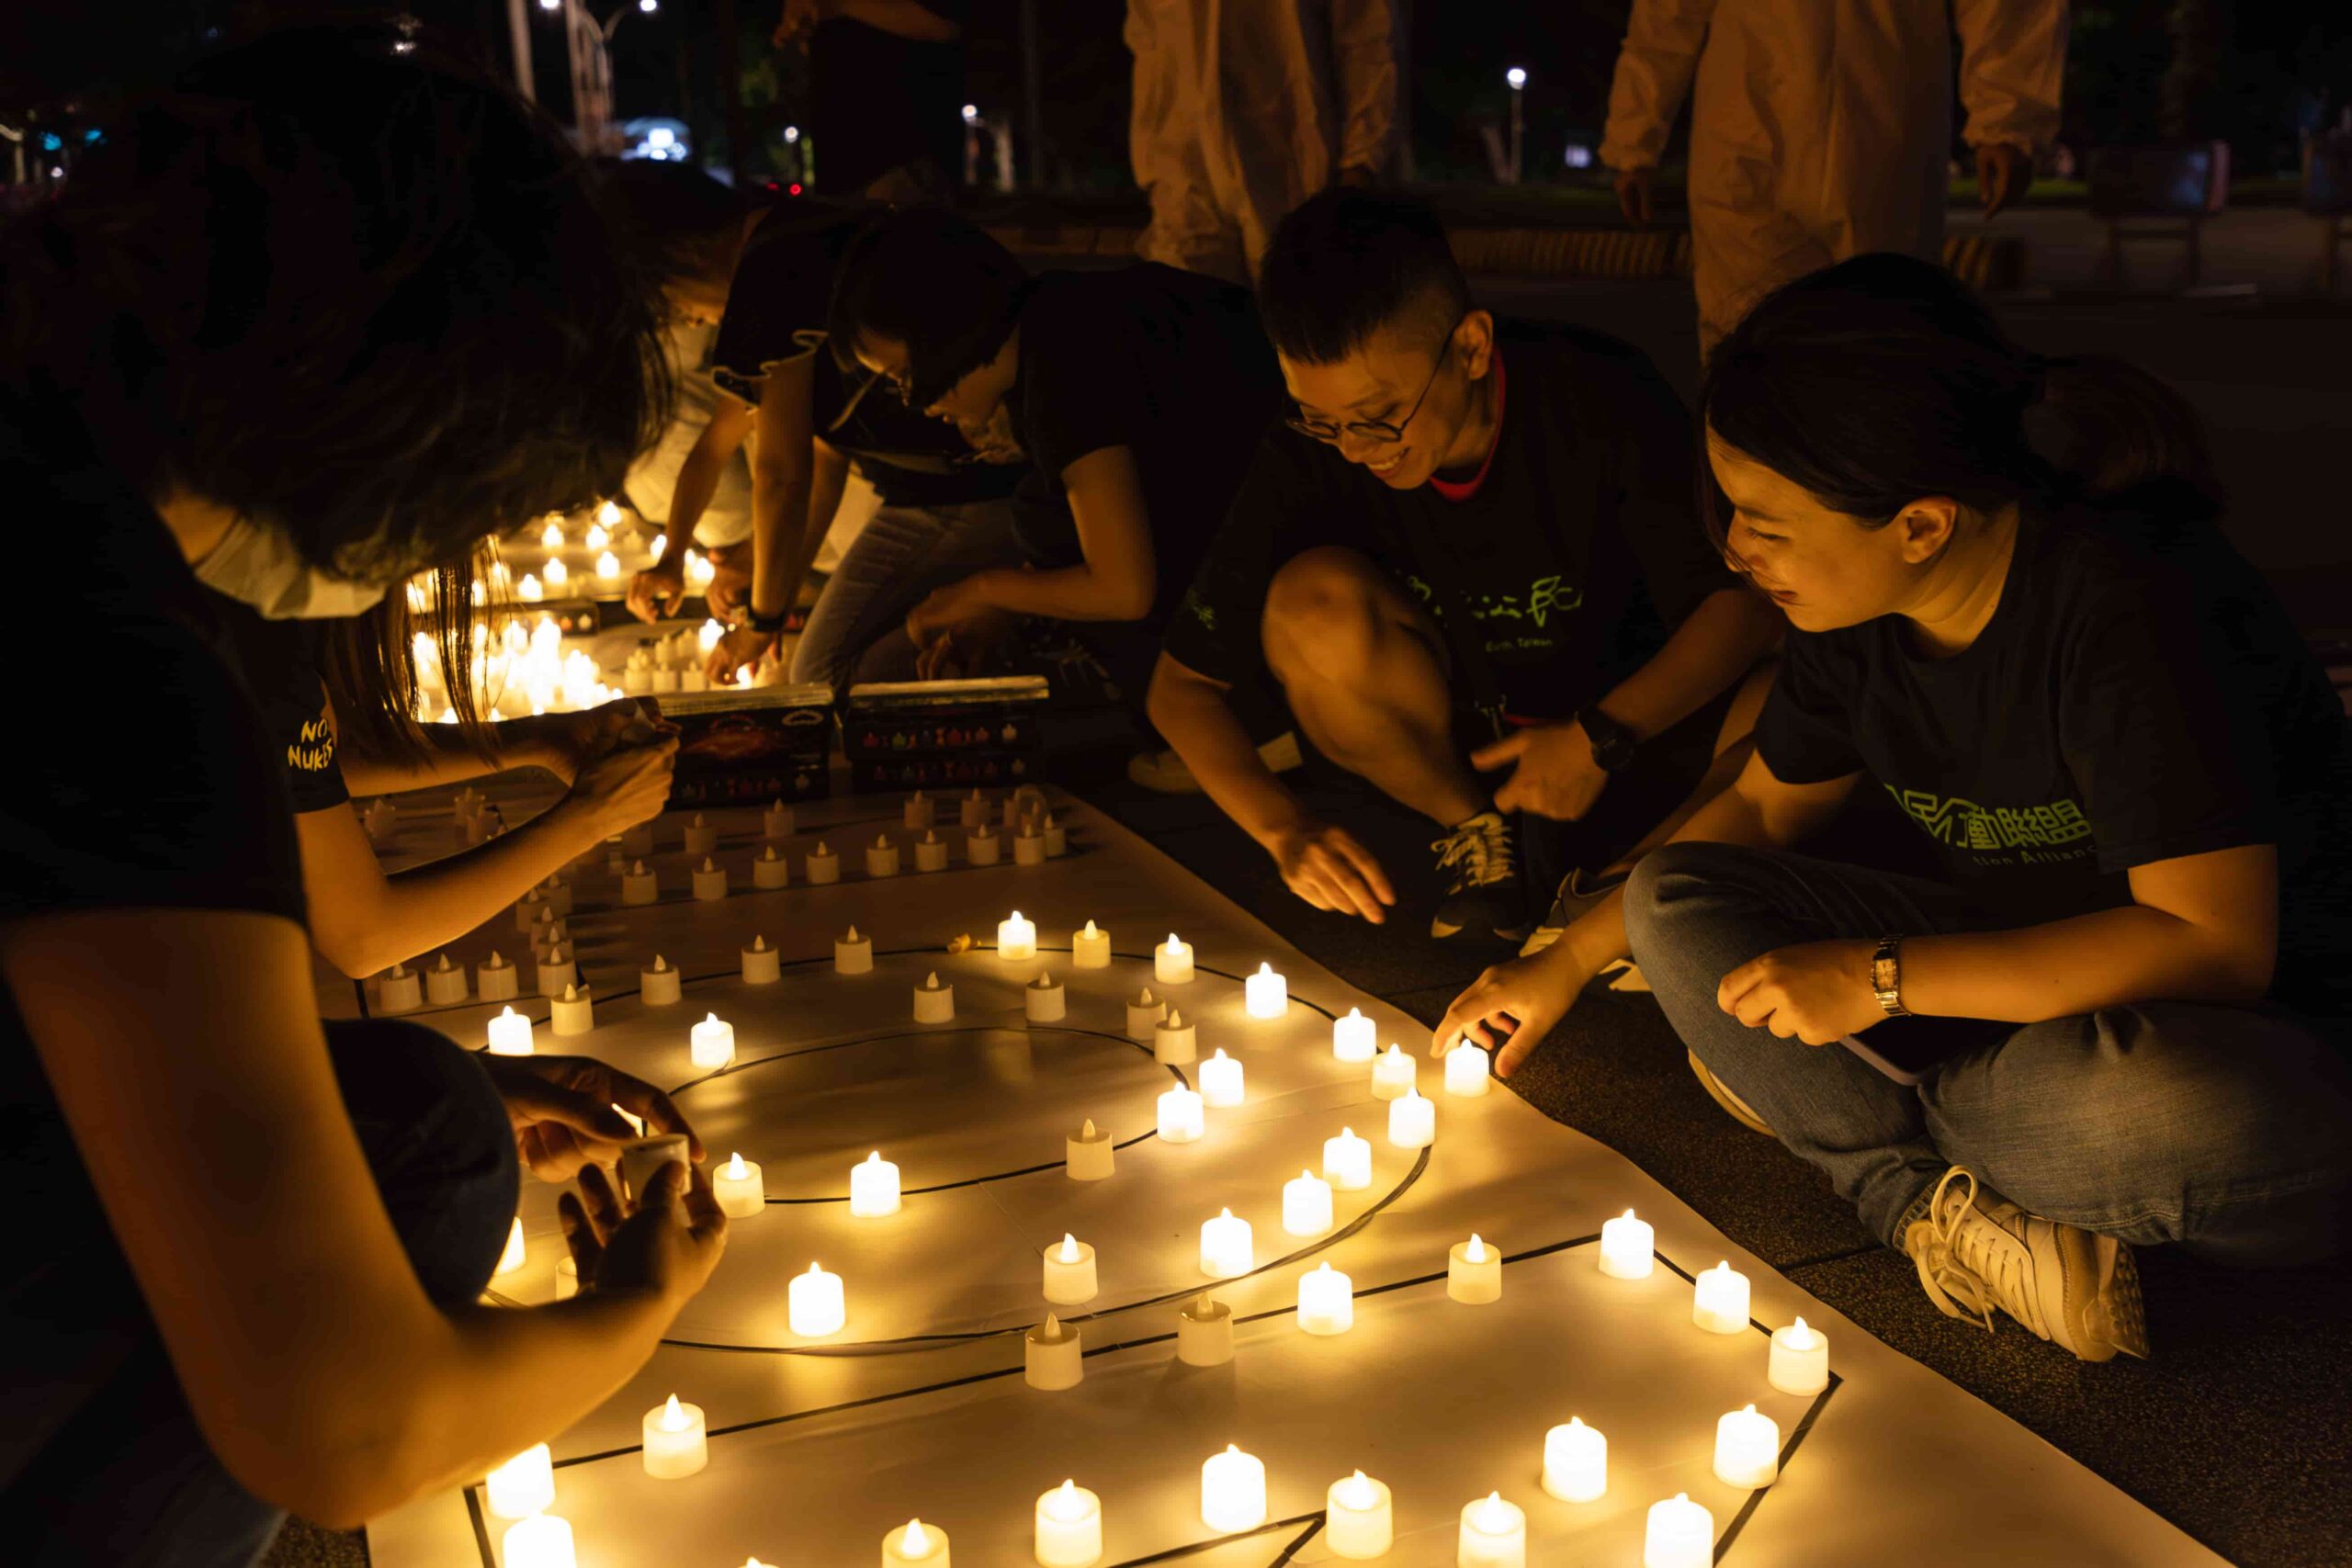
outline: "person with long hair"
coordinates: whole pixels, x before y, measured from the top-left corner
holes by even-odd
[[[2120,360],[2042,358],[2016,347],[1963,287],[1929,264],[1879,254],[1819,271],[1764,300],[1716,349],[1700,389],[1713,536],[1730,560],[1779,604],[1792,628],[1744,773],[1551,950],[1484,975],[1441,1020],[1439,1044],[1465,1033],[1515,1066],[1567,1010],[1599,962],[1631,951],[1717,1101],[1821,1169],[1872,1233],[1910,1257],[1934,1305],[1992,1328],[1995,1310],[2089,1362],[2149,1352],[2132,1247],[2174,1242],[2226,1262],[2303,1261],[2341,1248],[2352,1181],[2352,729],[2323,671],[2259,576],[2227,543],[2196,416],[2166,387]],[[1824,832],[1857,788],[1885,790],[1943,860],[1936,879],[1838,863]]]
[[[105,653],[113,675],[17,749],[0,797],[0,1177],[38,1220],[0,1261],[0,1344],[14,1419],[0,1455],[0,1522],[17,1563],[251,1564],[288,1510],[346,1528],[470,1477],[576,1421],[624,1384],[717,1263],[726,1230],[705,1179],[673,1162],[628,1207],[598,1169],[631,1134],[615,1102],[660,1129],[687,1130],[658,1089],[584,1057],[483,1058],[398,1021],[322,1026],[313,987],[301,867],[282,767],[214,615],[220,593],[290,620],[353,616],[417,571],[464,562],[490,537],[606,495],[668,412],[657,314],[619,251],[591,176],[553,125],[403,28],[289,32],[202,61],[118,120],[53,198],[0,228],[0,473],[24,518],[18,568],[43,584],[51,618],[11,631],[14,659],[54,658],[61,628]],[[520,1312],[479,1303],[514,1218],[518,1165],[581,1187],[560,1201],[581,1274],[577,1299]]]

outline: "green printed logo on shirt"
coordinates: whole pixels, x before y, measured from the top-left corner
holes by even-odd
[[[1582,588],[1568,584],[1565,574],[1554,573],[1534,580],[1525,595],[1476,593],[1469,608],[1473,619],[1484,623],[1505,619],[1529,622],[1543,629],[1554,615],[1572,611],[1583,604]],[[1405,580],[1408,586],[1435,617],[1442,619],[1443,608],[1431,586],[1417,575],[1408,573]]]
[[[2076,800],[2063,799],[2042,806],[1986,807],[1959,796],[1942,796],[1928,791],[1902,789],[1889,784],[1887,789],[1905,813],[1939,844],[1984,855],[2005,855],[2007,852],[2059,850],[2063,859],[2090,853],[2092,829]]]

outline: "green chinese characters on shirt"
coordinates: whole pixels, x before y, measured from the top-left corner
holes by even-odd
[[[2092,829],[2078,802],[2065,797],[2045,805],[2024,807],[1985,807],[1962,797],[1939,795],[1930,791],[1905,789],[1890,784],[1885,787],[1908,817],[1939,844],[1980,856],[2006,858],[2018,852],[2045,852],[2060,859],[2092,853]]]

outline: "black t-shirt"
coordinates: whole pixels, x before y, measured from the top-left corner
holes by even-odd
[[[1134,454],[1149,517],[1157,570],[1156,618],[1169,614],[1192,579],[1283,397],[1280,370],[1245,289],[1157,264],[1140,263],[1101,273],[1049,273],[1039,277],[1020,315],[1019,378],[1010,396],[1015,434],[1034,467],[1018,497],[1016,529],[1021,544],[1040,566],[1065,566],[1083,558],[1061,477],[1069,466],[1096,450],[1125,445]]]
[[[1461,620],[1474,622],[1499,704],[1512,717],[1565,718],[1596,700],[1653,656],[1674,626],[1706,594],[1733,583],[1693,515],[1692,435],[1687,411],[1645,357],[1622,342],[1575,328],[1508,320],[1497,322],[1502,415],[1495,446],[1473,493],[1457,501],[1432,484],[1398,491],[1325,443],[1283,427],[1269,434],[1166,638],[1166,652],[1187,668],[1225,683],[1241,683],[1262,669],[1261,623],[1268,588],[1279,568],[1311,547],[1340,545],[1369,555],[1434,615],[1454,649],[1454,697],[1466,711],[1479,705]]]
[[[965,80],[963,43],[909,40],[854,18],[835,17],[820,24],[810,39],[811,126],[816,141],[814,176],[820,189],[845,196],[859,195],[878,176],[927,155],[948,185],[960,184],[963,166]],[[970,0],[921,0],[922,8],[951,23],[967,23]]]
[[[1955,657],[1930,660],[1912,652],[1899,616],[1818,634],[1792,633],[1758,731],[1758,751],[1779,779],[1807,784],[1868,772],[1940,849],[1951,879],[1994,916],[2021,926],[2130,902],[2126,872],[2136,865],[2250,844],[2278,845],[2281,882],[2279,959],[2272,996],[2318,1014],[2352,1015],[2346,955],[2352,951],[2352,729],[2323,671],[2267,586],[2204,517],[2185,507],[2165,512],[2071,511],[2023,518],[1999,604],[1978,639]]]
[[[318,666],[312,627],[298,620],[270,621],[236,601],[215,594],[212,603],[239,671],[254,698],[266,737],[283,766],[293,811],[299,815],[340,807],[351,798],[338,761],[337,744]]]
[[[827,316],[838,259],[852,240],[881,208],[852,203],[797,201],[772,208],[753,231],[738,263],[712,352],[713,378],[722,389],[756,408],[763,378],[773,366],[814,355],[813,421],[817,435],[849,456],[888,504],[908,506],[950,505],[1010,496],[1021,477],[1020,465],[978,463],[956,426],[910,409],[885,389],[845,374],[825,346]]]

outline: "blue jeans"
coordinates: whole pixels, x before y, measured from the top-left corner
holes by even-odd
[[[854,682],[915,679],[915,649],[902,630],[906,614],[933,591],[986,569],[1018,564],[1022,554],[1012,538],[1012,503],[1001,500],[937,507],[883,505],[864,526],[824,586],[793,652],[791,680],[827,683],[838,691]]]
[[[157,1332],[104,1220],[94,1213],[71,1224],[51,1215],[51,1234],[69,1243],[0,1282],[0,1354],[7,1357],[11,1422],[33,1442],[0,1468],[0,1538],[17,1568],[246,1568],[264,1554],[284,1518],[283,1511],[248,1493],[214,1458],[187,1405]],[[514,1219],[518,1175],[514,1138],[503,1103],[474,1057],[435,1032],[411,1022],[375,1021],[325,1025],[344,1100],[390,1217],[424,1289],[439,1303],[472,1301],[488,1281]],[[249,1282],[255,1292],[281,1288],[261,1278]]]
[[[1809,941],[1982,930],[1994,923],[1944,885],[1783,852],[1685,842],[1645,856],[1627,884],[1624,912],[1634,957],[1684,1043],[1801,1157],[1822,1169],[1873,1234],[1900,1248],[1902,1228],[1947,1168],[1962,1164],[2030,1213],[2141,1245],[2174,1241],[2224,1261],[2256,1264],[2309,1261],[2342,1247],[2352,1178],[2352,1074],[2328,1028],[2273,1008],[2154,1001],[2016,1027],[1997,1043],[1947,1060],[1915,1089],[1894,1081],[1843,1046],[1809,1047],[1742,1024],[1716,1006],[1717,986],[1730,970],[1769,951]]]

